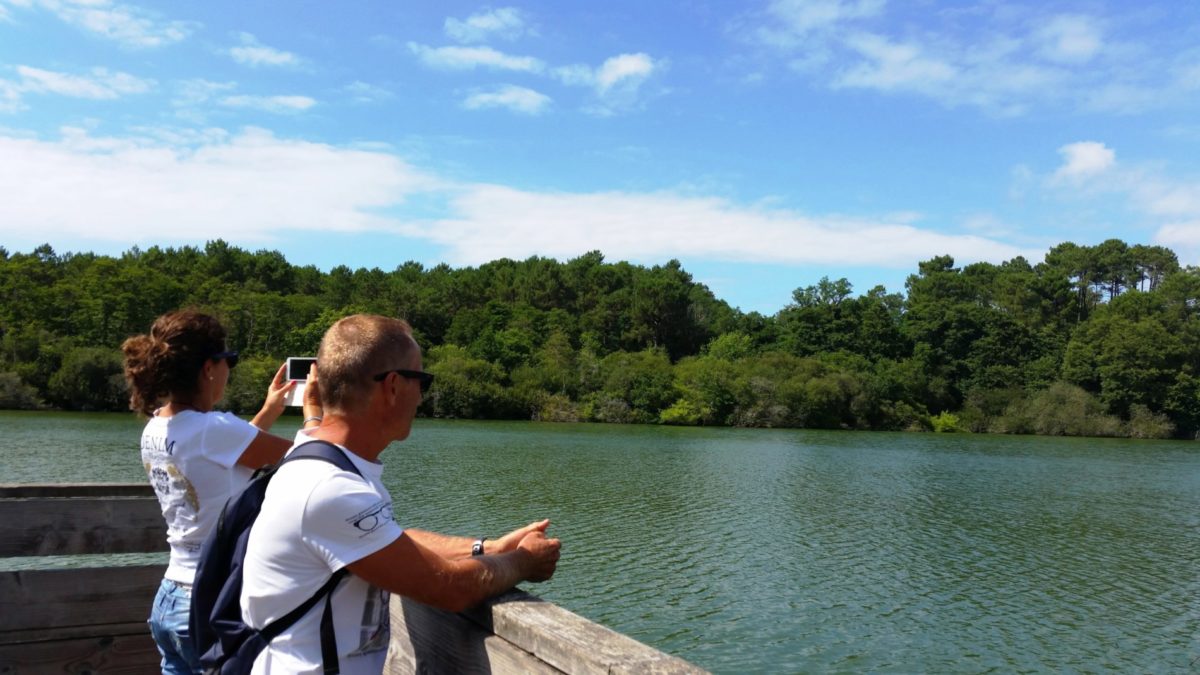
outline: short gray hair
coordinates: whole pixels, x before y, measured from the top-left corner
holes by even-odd
[[[331,326],[322,339],[318,354],[318,378],[322,404],[326,411],[355,411],[365,404],[376,374],[407,365],[413,353],[419,349],[412,335],[411,327],[404,320],[375,315],[358,314],[345,317]]]

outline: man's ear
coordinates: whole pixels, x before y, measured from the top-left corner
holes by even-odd
[[[384,397],[383,402],[390,408],[395,406],[400,395],[400,391],[396,385],[396,378],[389,375],[383,386],[378,388],[383,393],[379,394]]]

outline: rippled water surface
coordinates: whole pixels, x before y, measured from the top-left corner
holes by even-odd
[[[419,421],[412,438],[382,455],[399,523],[467,535],[496,534],[539,517],[549,517],[565,551],[554,581],[526,588],[591,619],[717,672],[879,672],[1200,672],[1200,449],[1189,443],[1016,437]],[[1,413],[0,482],[142,480],[135,442],[141,425],[129,415]],[[280,422],[278,433],[294,432],[294,423]]]

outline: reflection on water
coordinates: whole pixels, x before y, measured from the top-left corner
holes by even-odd
[[[1192,444],[1108,440],[460,422],[419,421],[413,437],[383,455],[398,523],[468,535],[492,534],[546,516],[565,547],[556,579],[528,589],[594,620],[718,672],[883,671],[891,672],[1072,671],[1194,672],[1200,647],[1200,456]],[[132,416],[0,413],[7,446],[0,450],[0,474],[4,482],[142,480],[136,443],[141,424]],[[283,421],[279,433],[295,431]]]

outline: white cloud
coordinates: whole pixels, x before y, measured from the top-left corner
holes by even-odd
[[[17,84],[6,80],[0,80],[0,113],[10,112],[15,112],[21,110],[23,106],[21,100],[21,90]]]
[[[790,48],[812,39],[812,34],[832,30],[854,20],[875,17],[881,13],[885,4],[883,0],[772,0],[767,9],[767,14],[771,19],[767,24],[759,26],[755,32],[756,38],[763,43],[777,47]]]
[[[40,238],[78,237],[124,243],[160,242],[166,237],[197,242],[220,237],[238,241],[261,241],[296,231],[351,231],[395,229],[399,222],[378,212],[401,203],[408,194],[431,187],[431,179],[393,155],[278,138],[266,131],[249,129],[234,135],[212,132],[196,138],[197,146],[180,146],[147,136],[136,138],[95,138],[80,130],[65,129],[61,140],[49,141],[0,135],[0,240],[11,240],[35,231]]]
[[[96,67],[87,75],[77,75],[42,69],[20,64],[14,69],[19,79],[13,80],[0,80],[0,112],[14,112],[24,108],[23,96],[27,94],[52,94],[71,97],[98,100],[111,100],[126,95],[143,93],[150,90],[156,83],[152,80],[142,79],[126,73]]]
[[[1071,64],[1085,63],[1093,58],[1102,50],[1104,43],[1100,28],[1092,18],[1086,16],[1068,15],[1060,15],[1053,18],[1034,31],[1034,40],[1040,43],[1040,53],[1049,60]]]
[[[1155,243],[1170,247],[1178,252],[1182,251],[1185,255],[1184,264],[1195,264],[1200,263],[1200,258],[1197,254],[1200,250],[1200,219],[1192,221],[1170,223],[1163,226],[1156,232],[1154,239]]]
[[[1121,114],[1132,114],[1151,109],[1163,102],[1165,93],[1154,87],[1115,82],[1101,85],[1082,95],[1083,107],[1093,111]]]
[[[574,86],[585,86],[590,87],[595,86],[596,80],[595,72],[591,67],[581,64],[556,67],[553,72],[554,76],[560,80],[563,84]]]
[[[662,67],[661,62],[657,62],[645,53],[627,53],[608,58],[596,69],[580,64],[559,67],[554,70],[554,74],[563,84],[592,87],[599,96],[619,89],[634,90],[653,74]]]
[[[963,261],[1004,259],[1031,253],[998,241],[974,235],[946,235],[903,223],[832,216],[814,217],[787,211],[773,211],[739,206],[720,199],[687,197],[668,193],[535,193],[492,185],[478,185],[465,190],[450,203],[455,216],[427,225],[421,235],[447,247],[452,260],[459,264],[477,264],[500,257],[522,258],[536,254],[566,259],[597,248],[613,258],[645,261],[687,256],[709,259],[797,264],[867,264],[903,268],[929,256],[948,253]]]
[[[733,30],[765,55],[778,57],[795,72],[835,88],[861,88],[888,94],[917,94],[947,106],[973,106],[998,116],[1020,115],[1038,107],[1073,107],[1127,115],[1189,99],[1189,93],[1200,87],[1200,72],[1188,55],[1193,46],[1176,31],[1167,32],[1167,44],[1148,45],[1121,38],[1116,28],[1129,24],[1117,15],[1048,13],[1041,6],[985,3],[953,8],[928,5],[839,0],[779,0],[748,20],[745,14]],[[756,72],[760,63],[748,60]]]
[[[1200,178],[1172,176],[1160,165],[1117,162],[1115,152],[1102,143],[1089,141],[1066,145],[1059,149],[1064,161],[1043,183],[1045,187],[1056,190],[1059,196],[1092,205],[1101,197],[1116,198],[1114,203],[1104,208],[1113,209],[1123,205],[1130,213],[1125,217],[1145,228],[1155,228],[1154,242],[1174,248],[1186,264],[1200,264]]]
[[[201,79],[180,81],[176,86],[177,95],[172,102],[176,107],[189,107],[207,103],[216,95],[236,89],[237,85],[233,82],[217,82]]]
[[[97,99],[114,99],[126,94],[144,93],[153,87],[154,82],[136,77],[122,72],[113,72],[103,68],[94,68],[90,77],[77,76],[24,66],[17,66],[17,72],[22,77],[20,86],[24,91],[42,93],[53,93],[73,97]]]
[[[1148,214],[1150,220],[1160,222],[1154,236],[1154,242],[1173,248],[1185,264],[1200,265],[1200,179],[1195,178],[1187,179],[1167,178],[1151,170],[1142,170],[1122,177],[1122,181],[1113,187],[1127,193],[1135,205]]]
[[[493,69],[539,73],[546,67],[542,61],[533,57],[509,55],[489,47],[470,47],[448,46],[435,48],[410,42],[408,46],[411,52],[416,55],[421,62],[430,67],[448,70],[471,70],[481,67]]]
[[[963,227],[967,230],[982,236],[993,237],[1007,237],[1016,233],[1016,229],[993,214],[987,213],[976,213],[968,216],[963,222]]]
[[[643,53],[623,54],[607,59],[597,71],[595,77],[597,90],[602,93],[606,92],[619,85],[636,87],[653,73],[655,69],[655,63],[649,56]]]
[[[243,64],[253,66],[295,66],[300,64],[300,58],[291,52],[280,50],[263,45],[250,33],[240,33],[239,37],[241,45],[228,49],[229,55],[236,61]]]
[[[356,81],[344,87],[344,89],[351,97],[354,102],[359,103],[370,103],[395,98],[395,95],[388,89],[360,81]]]
[[[1077,180],[1093,176],[1105,172],[1115,164],[1115,153],[1102,143],[1093,141],[1084,141],[1065,145],[1059,148],[1059,153],[1064,159],[1063,163],[1054,173],[1052,179],[1056,181]]]
[[[610,115],[616,112],[633,108],[638,102],[642,85],[665,68],[665,61],[656,60],[644,53],[627,53],[608,58],[598,67],[594,69],[586,65],[576,64],[554,68],[552,75],[565,85],[587,87],[592,90],[594,100],[583,107],[585,111],[600,115]]]
[[[1200,180],[1170,179],[1149,170],[1140,170],[1125,173],[1120,176],[1120,182],[1115,184],[1132,195],[1135,200],[1149,215],[1161,218],[1196,220],[1200,222]]]
[[[468,109],[501,108],[506,108],[519,113],[534,115],[541,114],[552,101],[549,97],[534,90],[522,87],[510,85],[505,85],[493,91],[473,93],[464,101],[463,106]]]
[[[478,68],[521,72],[549,76],[568,86],[588,87],[592,90],[594,100],[583,106],[584,111],[604,115],[631,108],[636,104],[641,86],[666,66],[664,61],[654,59],[644,53],[624,53],[609,58],[596,68],[581,64],[548,68],[545,62],[535,57],[510,55],[487,46],[451,46],[435,47],[409,42],[408,49],[426,66],[443,70],[474,70]],[[540,111],[550,102],[544,95],[528,89],[521,90],[505,87],[497,91],[473,93],[464,103],[467,108],[504,107],[528,113]]]
[[[194,31],[197,25],[193,22],[165,20],[150,12],[134,6],[115,3],[110,0],[30,0],[26,2],[10,2],[9,6],[26,7],[37,6],[51,12],[65,22],[129,47],[142,48],[160,47],[184,40]]]
[[[887,92],[921,94],[949,106],[968,105],[980,107],[1002,116],[1024,113],[1032,97],[1047,96],[1062,80],[1062,73],[1057,68],[1011,60],[1022,49],[1017,41],[998,40],[988,44],[972,45],[964,53],[943,45],[936,47],[918,41],[896,42],[882,35],[860,32],[845,37],[843,47],[856,58],[831,79],[831,86],[838,88],[861,88]]]
[[[505,7],[474,14],[462,20],[453,17],[445,19],[444,30],[446,35],[457,41],[466,43],[481,42],[493,37],[509,40],[517,39],[528,32],[523,14],[517,8]]]
[[[221,105],[228,107],[257,109],[265,112],[278,113],[292,113],[304,111],[317,104],[316,100],[306,96],[294,95],[260,96],[250,95],[233,95],[220,99]]]
[[[924,53],[919,45],[893,43],[880,36],[868,34],[860,34],[848,39],[848,45],[862,55],[866,60],[848,70],[835,81],[836,86],[873,88],[891,90],[900,88],[924,91],[935,91],[943,88],[958,76],[958,71],[953,65]]]
[[[869,264],[904,269],[929,256],[947,253],[962,261],[1001,260],[1031,253],[989,237],[940,233],[921,227],[910,213],[876,219],[803,213],[741,205],[723,199],[690,197],[672,193],[543,193],[482,184],[448,184],[381,149],[343,147],[279,138],[264,130],[250,129],[235,134],[209,128],[200,133],[146,132],[135,138],[96,137],[81,129],[64,129],[60,139],[50,141],[0,134],[0,241],[24,240],[33,231],[41,241],[73,237],[130,244],[224,238],[240,242],[273,241],[302,232],[374,231],[424,239],[445,246],[451,263],[476,264],[503,256],[522,258],[535,254],[569,258],[595,248],[614,258],[650,262],[672,257],[791,264]],[[430,200],[444,205],[445,217],[414,221],[401,215],[409,198],[423,215]]]

